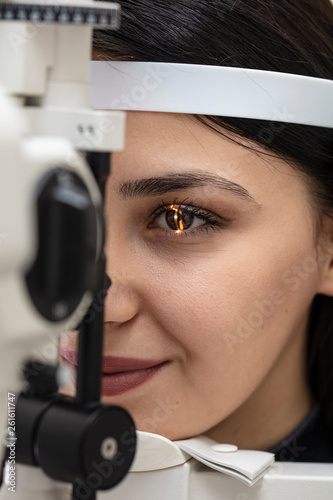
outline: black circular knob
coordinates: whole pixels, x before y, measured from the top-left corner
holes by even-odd
[[[108,489],[119,483],[126,475],[133,461],[136,447],[136,437],[134,423],[130,416],[124,409],[113,406],[104,406],[100,404],[93,406],[89,409],[77,407],[69,401],[59,401],[46,412],[42,419],[38,430],[37,445],[38,462],[46,474],[55,479],[73,484],[78,491],[78,499],[80,489],[88,488],[93,491]]]

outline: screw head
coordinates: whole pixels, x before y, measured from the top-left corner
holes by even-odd
[[[103,441],[101,445],[101,453],[102,457],[106,460],[111,460],[116,454],[118,450],[118,445],[116,440],[112,437],[108,437],[103,440]]]

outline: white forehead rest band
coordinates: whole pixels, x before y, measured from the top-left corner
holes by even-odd
[[[258,119],[333,128],[333,80],[323,79],[283,73],[241,68],[184,64],[133,62],[96,61],[91,63],[91,72],[94,95],[93,105],[95,109],[112,109],[182,113]]]

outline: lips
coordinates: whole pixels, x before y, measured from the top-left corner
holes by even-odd
[[[146,360],[142,359],[107,356],[103,356],[102,381],[102,396],[115,396],[142,385],[161,370],[169,361]],[[61,349],[61,357],[73,367],[77,367],[77,353],[71,350]]]

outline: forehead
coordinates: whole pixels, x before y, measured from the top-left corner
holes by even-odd
[[[201,123],[192,115],[144,112],[127,112],[125,151],[113,154],[113,182],[125,182],[155,176],[192,171],[205,172],[221,176],[239,184],[249,191],[260,204],[275,200],[276,204],[290,202],[291,204],[294,200],[309,201],[308,187],[301,173],[284,160],[264,154],[272,155],[271,151],[265,150],[258,144],[221,129],[223,135]],[[254,147],[257,151],[249,149]]]

